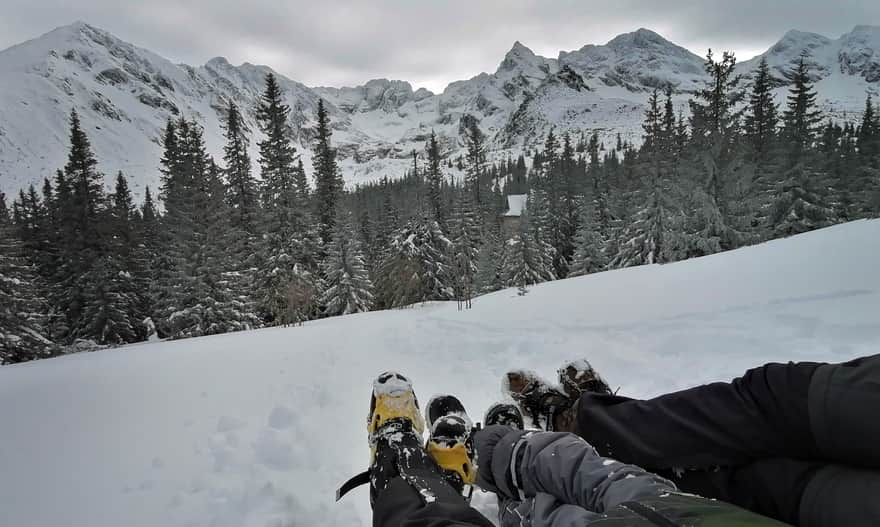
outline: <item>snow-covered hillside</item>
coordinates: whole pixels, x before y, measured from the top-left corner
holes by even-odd
[[[440,94],[414,88],[404,81],[376,79],[354,88],[310,88],[279,75],[291,112],[292,133],[308,166],[318,98],[327,99],[342,170],[350,183],[400,176],[410,163],[413,149],[421,152],[432,129],[439,135],[444,155],[456,156],[462,151],[464,126],[474,119],[490,140],[490,158],[506,158],[542,141],[551,126],[561,130],[598,130],[607,144],[617,133],[638,142],[645,101],[653,88],[671,83],[677,88],[675,103],[685,113],[687,98],[703,79],[702,58],[647,29],[617,36],[605,45],[591,45],[551,58],[539,57],[517,41],[493,73],[482,73],[470,79],[453,82]],[[247,64],[233,66],[220,56],[199,67],[177,64],[80,21],[0,52],[0,187],[10,195],[30,183],[38,183],[64,164],[67,145],[67,113],[76,107],[92,139],[103,170],[111,175],[121,169],[133,178],[134,192],[141,194],[145,185],[158,185],[161,129],[168,118],[182,115],[204,124],[209,151],[220,158],[222,142],[219,114],[230,99],[242,108],[249,126],[255,130],[254,109],[269,67]],[[880,90],[880,27],[860,26],[837,40],[802,32],[790,32],[766,53],[777,78],[803,50],[811,51],[818,81],[821,107],[839,119],[856,119],[863,108],[866,93]],[[757,62],[746,62],[742,71],[752,71]]]
[[[210,526],[257,527],[297,525],[370,526],[367,489],[360,489],[338,504],[333,503],[335,486],[367,464],[365,420],[372,376],[386,369],[399,369],[412,377],[422,401],[439,392],[457,393],[476,419],[500,394],[500,377],[510,367],[528,367],[550,377],[562,360],[586,356],[621,393],[645,397],[705,382],[728,379],[764,361],[811,360],[841,361],[880,350],[880,275],[875,264],[880,256],[880,222],[856,222],[732,252],[664,266],[641,267],[543,284],[521,298],[512,289],[477,299],[471,311],[457,311],[455,303],[427,305],[406,310],[363,314],[314,322],[296,328],[270,329],[213,337],[143,345],[0,368],[0,508],[3,526],[34,527],[61,525],[100,527]],[[488,510],[490,501],[483,495],[476,502]]]

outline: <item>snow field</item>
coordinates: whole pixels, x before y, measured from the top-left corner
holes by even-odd
[[[557,367],[568,360],[586,358],[615,389],[632,396],[647,397],[709,381],[726,380],[766,361],[809,360],[839,361],[878,352],[880,341],[880,241],[880,220],[855,222],[732,252],[669,265],[634,268],[535,286],[523,297],[511,289],[476,299],[472,311],[458,311],[455,303],[434,303],[403,310],[362,314],[312,322],[301,327],[277,328],[195,339],[134,345],[118,349],[0,368],[0,524],[21,527],[64,525],[97,527],[144,526],[278,527],[295,525],[370,526],[367,488],[361,488],[334,504],[335,488],[368,464],[366,417],[373,377],[392,369],[408,376],[422,401],[437,393],[456,393],[475,421],[501,396],[500,383],[505,370],[526,367],[554,380]],[[475,504],[491,516],[494,506],[490,496],[476,496]]]

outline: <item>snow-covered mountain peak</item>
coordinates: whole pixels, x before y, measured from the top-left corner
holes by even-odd
[[[690,52],[674,44],[657,33],[651,30],[645,28],[641,28],[633,32],[621,34],[608,42],[605,46],[617,50],[642,49],[649,49],[654,51],[669,52],[678,54],[683,51],[690,55]]]
[[[327,87],[312,88],[320,95],[325,98],[345,113],[366,113],[378,110],[387,113],[397,112],[401,107],[411,102],[417,102],[433,96],[432,92],[424,88],[414,91],[410,83],[406,81],[381,78],[369,80],[363,86],[337,88]]]
[[[531,49],[527,47],[517,40],[514,43],[509,51],[505,55],[505,57],[499,66],[498,70],[507,70],[515,68],[521,63],[527,63],[538,60],[536,56]]]
[[[215,57],[201,66],[180,65],[84,22],[76,22],[0,52],[0,188],[9,195],[54,173],[65,162],[69,111],[75,107],[91,137],[102,170],[109,174],[121,170],[131,177],[133,190],[140,195],[145,185],[157,186],[162,131],[167,120],[184,116],[204,126],[206,145],[216,158],[222,155],[223,136],[220,121],[228,101],[235,101],[255,135],[251,143],[252,159],[257,159],[256,142],[260,139],[254,113],[268,72],[275,73],[289,107],[291,136],[308,167],[318,100],[325,99],[345,180],[357,183],[400,174],[411,164],[411,151],[421,151],[432,130],[436,132],[444,157],[462,154],[466,127],[476,123],[488,139],[490,159],[512,157],[540,143],[550,128],[577,133],[596,129],[606,142],[619,132],[629,141],[638,141],[644,105],[651,90],[674,85],[676,106],[683,109],[687,96],[705,82],[703,59],[646,28],[619,36],[602,45],[590,45],[550,58],[541,57],[517,40],[505,55],[494,73],[480,73],[468,79],[452,82],[438,95],[403,80],[374,79],[354,87],[308,87],[273,71],[268,65],[232,64],[224,57]],[[781,91],[793,61],[807,49],[825,109],[833,107],[838,116],[852,116],[863,109],[865,92],[880,89],[880,27],[860,26],[836,40],[793,30],[765,54]],[[737,71],[748,74],[760,58],[739,65]]]
[[[880,81],[880,26],[859,25],[855,27],[853,31],[840,37],[840,49],[838,53],[838,57],[840,64],[841,72],[861,76],[868,82],[875,82]]]
[[[691,52],[674,44],[655,32],[644,28],[614,38],[605,45],[587,45],[579,50],[568,53],[561,52],[559,58],[560,66],[567,65],[588,79],[595,78],[607,86],[619,86],[635,92],[646,91],[671,85],[680,91],[689,91],[695,89],[703,74],[703,59]]]
[[[0,51],[0,64],[4,71],[25,71],[44,66],[46,62],[73,47],[83,47],[88,41],[86,35],[87,31],[97,31],[83,22],[76,22],[69,25],[58,27],[38,37]]]
[[[875,37],[880,37],[880,25],[858,25],[848,34],[853,35],[871,35]]]
[[[215,68],[220,69],[229,69],[234,67],[228,60],[226,57],[218,56],[213,58],[206,62],[205,67]]]
[[[805,51],[809,51],[829,45],[832,41],[827,37],[814,33],[795,30],[789,30],[769,51],[769,53],[776,54],[794,54],[799,55]]]
[[[862,96],[865,90],[871,90],[870,84],[880,81],[880,26],[860,25],[835,40],[815,33],[793,30],[788,32],[765,53],[742,64],[742,71],[750,72],[755,70],[761,59],[765,58],[770,66],[772,75],[779,85],[786,85],[788,74],[800,58],[804,56],[810,68],[813,79],[817,81],[843,75],[851,85],[858,78],[869,84],[859,87],[857,95]],[[839,82],[834,82],[835,89],[840,90],[841,86]]]
[[[516,41],[508,52],[496,71],[496,76],[503,76],[507,72],[515,72],[532,77],[543,78],[549,73],[552,60],[537,55],[529,48],[524,45],[519,41]]]

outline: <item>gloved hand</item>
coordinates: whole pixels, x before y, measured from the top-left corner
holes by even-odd
[[[526,432],[506,426],[494,425],[477,432],[474,437],[474,443],[477,453],[477,463],[478,467],[476,483],[479,487],[488,492],[499,494],[510,494],[509,472],[510,468],[510,457],[513,447]],[[502,480],[496,482],[496,477]]]

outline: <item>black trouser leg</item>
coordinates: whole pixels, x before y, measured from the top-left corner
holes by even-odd
[[[729,383],[714,383],[644,401],[585,393],[579,402],[576,432],[593,445],[601,454],[634,464],[655,469],[674,468],[700,468],[743,465],[755,459],[781,457],[816,459],[818,452],[810,425],[808,399],[811,378],[818,365],[814,363],[771,364],[748,371],[744,376]]]
[[[799,513],[802,495],[816,472],[824,466],[822,463],[801,461],[790,459],[777,458],[756,461],[739,467],[680,471],[663,470],[659,473],[674,482],[682,491],[728,502],[796,526],[800,521]]]
[[[874,418],[880,410],[880,354],[840,364],[771,364],[751,370],[732,382],[711,384],[645,401],[587,394],[579,401],[577,431],[603,454],[652,469],[692,468],[705,470],[685,472],[683,478],[672,478],[684,490],[734,503],[766,515],[806,527],[830,527],[838,525],[880,526],[880,454],[880,420]]]
[[[739,467],[710,470],[686,471],[677,475],[668,470],[660,473],[676,483],[683,491],[725,501],[793,525],[804,527],[877,527],[880,523],[880,472],[849,467],[842,465],[786,459],[764,459]]]
[[[385,489],[378,496],[373,508],[373,527],[494,527],[492,523],[484,516],[468,505],[464,498],[449,487],[447,492],[435,490],[432,494],[433,501],[426,502],[416,489],[402,478],[398,477],[391,481]],[[435,485],[425,485],[438,489],[444,489],[448,487],[438,480]]]
[[[822,365],[817,370],[812,382],[809,397],[810,419],[822,459],[859,467],[880,469],[880,391],[880,355],[874,355],[839,364]]]
[[[390,422],[384,426],[376,442],[376,456],[370,470],[371,502],[373,506],[373,527],[493,527],[491,522],[469,505],[460,493],[453,488],[442,476],[436,464],[423,447],[422,438],[413,431],[411,422]]]

